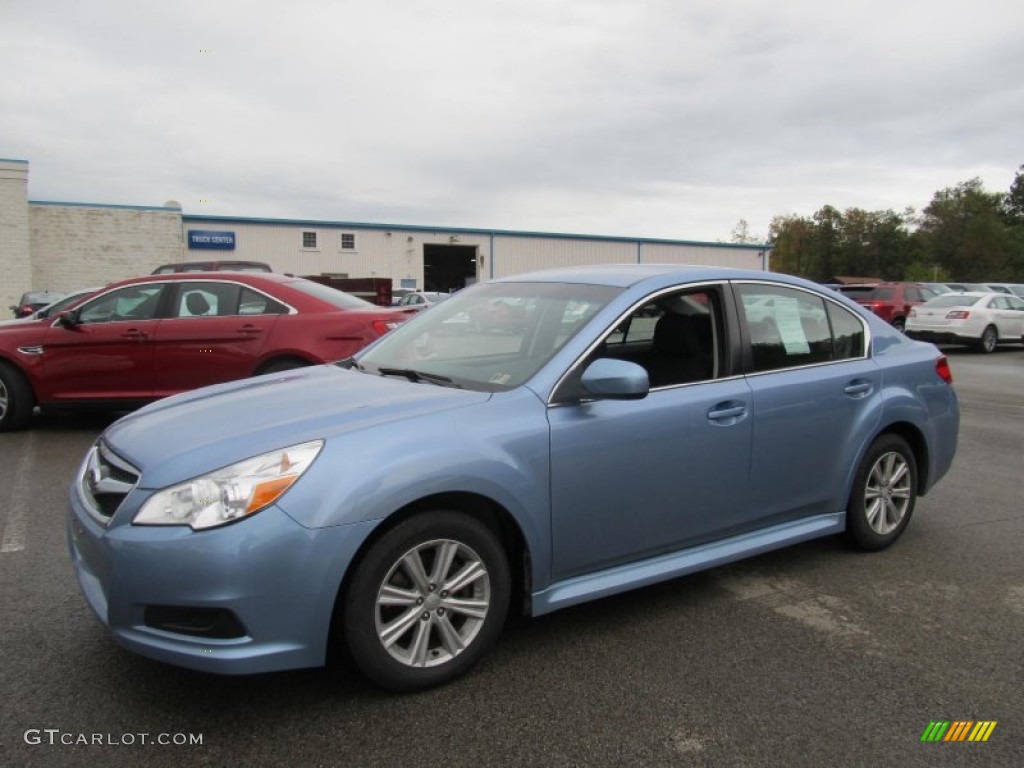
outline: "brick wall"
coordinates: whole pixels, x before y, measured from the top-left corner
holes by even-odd
[[[0,318],[5,319],[12,317],[8,307],[16,303],[23,292],[33,289],[30,248],[30,236],[27,194],[28,162],[0,159]]]
[[[151,208],[33,202],[29,204],[33,286],[38,289],[68,291],[84,287],[99,286],[114,281],[147,274],[161,263],[181,260],[183,248],[182,239],[181,210],[174,208]]]

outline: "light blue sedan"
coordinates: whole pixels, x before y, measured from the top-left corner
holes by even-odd
[[[496,639],[510,609],[537,615],[819,537],[842,533],[859,549],[883,550],[904,532],[917,500],[948,472],[955,452],[960,414],[946,359],[931,345],[911,340],[838,294],[800,279],[769,273],[668,265],[623,265],[542,272],[474,285],[403,325],[348,361],[202,389],[155,403],[111,425],[88,453],[70,491],[69,541],[76,576],[88,603],[122,646],[161,661],[216,673],[250,673],[322,665],[333,645],[346,648],[365,675],[390,690],[416,690],[448,681],[468,669]],[[496,301],[523,308],[521,323],[499,336],[463,322]]]

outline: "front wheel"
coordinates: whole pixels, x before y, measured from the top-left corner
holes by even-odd
[[[0,361],[0,432],[20,429],[26,426],[30,420],[35,403],[31,387],[22,374],[11,365]]]
[[[889,434],[880,437],[873,443],[864,457],[858,470],[847,509],[846,535],[849,542],[864,550],[875,551],[887,548],[897,540],[909,523],[917,498],[917,470],[915,457],[907,442],[897,435]]]
[[[996,328],[992,326],[987,326],[984,331],[979,342],[979,349],[984,353],[991,353],[995,351],[998,343],[998,334]]]
[[[352,658],[365,675],[382,687],[397,691],[413,691],[443,684],[469,670],[498,636],[507,614],[510,592],[509,566],[504,550],[491,530],[477,519],[450,510],[423,513],[398,524],[375,543],[359,563],[345,592],[342,629]]]

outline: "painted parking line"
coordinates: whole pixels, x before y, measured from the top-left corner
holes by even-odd
[[[36,444],[34,432],[27,432],[23,449],[14,470],[14,477],[10,492],[5,504],[6,510],[3,518],[3,535],[0,541],[0,552],[4,553],[20,551],[25,549],[27,512],[31,505],[32,492],[30,481],[30,471],[35,463]]]

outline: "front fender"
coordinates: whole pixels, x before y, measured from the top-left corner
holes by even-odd
[[[505,509],[518,525],[530,552],[535,584],[547,584],[550,566],[549,437],[544,405],[531,391],[523,389],[497,395],[454,413],[431,413],[392,423],[380,424],[328,440],[313,467],[279,502],[279,506],[302,526],[314,528],[384,520],[397,511],[424,498],[445,493],[469,493],[488,498]],[[454,431],[450,420],[457,419]]]

